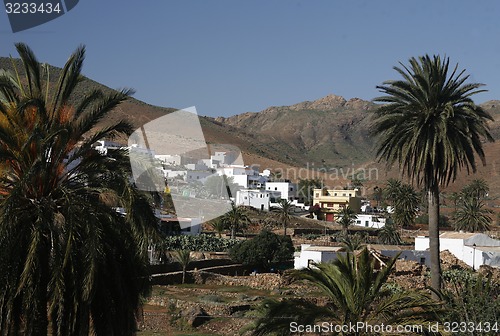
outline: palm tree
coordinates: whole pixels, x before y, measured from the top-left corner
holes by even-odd
[[[385,225],[378,232],[378,233],[377,237],[379,242],[383,244],[394,245],[400,245],[402,242],[397,226],[394,223],[389,217],[386,221]]]
[[[125,121],[111,122],[101,128],[99,122],[131,94],[128,90],[106,94],[96,88],[79,98],[74,90],[80,81],[85,50],[82,46],[72,54],[62,70],[56,84],[50,81],[48,67],[41,66],[32,51],[25,44],[15,44],[21,59],[20,63],[12,62],[13,74],[0,74],[0,264],[2,271],[0,277],[0,330],[6,334],[46,335],[50,321],[53,335],[132,335],[135,331],[135,315],[140,303],[140,298],[149,290],[147,248],[152,234],[156,232],[156,218],[151,206],[151,199],[136,189],[130,182],[130,163],[126,151],[117,151],[112,157],[102,155],[91,147],[98,140],[132,133],[131,125]],[[125,207],[126,216],[119,214],[114,207]]]
[[[400,80],[388,81],[377,87],[384,95],[374,101],[385,103],[377,109],[374,117],[373,134],[378,136],[377,155],[380,160],[386,160],[389,165],[398,163],[403,173],[419,185],[425,187],[428,193],[429,230],[431,261],[431,277],[432,287],[437,290],[441,287],[439,247],[439,189],[455,180],[459,170],[464,168],[468,171],[476,171],[476,160],[474,155],[477,154],[484,164],[485,160],[481,138],[493,141],[487,122],[493,118],[479,106],[474,103],[470,96],[485,91],[479,89],[483,84],[465,84],[469,77],[462,71],[458,71],[458,64],[449,73],[449,59],[438,56],[427,56],[409,59],[409,66],[403,65],[393,68],[404,78]]]
[[[394,208],[394,203],[398,200],[400,191],[402,184],[400,180],[394,179],[392,178],[387,181],[387,185],[384,189],[384,193],[385,199],[392,203],[391,204]]]
[[[457,211],[458,203],[459,203],[462,196],[461,193],[457,192],[453,192],[446,196],[446,198],[453,202],[454,210],[455,213]]]
[[[212,221],[211,224],[211,225],[213,229],[218,235],[219,239],[220,238],[222,237],[222,233],[226,230],[227,225],[226,224],[222,218],[218,218],[218,219]]]
[[[489,187],[484,179],[474,179],[471,183],[464,187],[461,192],[462,196],[467,197],[474,197],[478,199],[483,199],[488,195],[489,189]]]
[[[492,214],[491,210],[485,208],[483,201],[475,197],[467,197],[463,199],[454,215],[454,225],[456,230],[462,230],[470,232],[478,232],[485,231],[489,230],[491,219],[490,214]]]
[[[355,223],[357,216],[354,210],[348,206],[339,209],[335,215],[336,215],[336,221],[338,224],[342,226],[344,234],[346,234],[349,226]]]
[[[240,206],[236,206],[233,201],[231,204],[231,210],[226,213],[222,218],[222,219],[230,229],[231,233],[231,239],[235,239],[236,235],[236,232],[240,230],[247,223],[251,221],[247,214],[244,208]]]
[[[295,322],[299,325],[311,325],[318,321],[328,321],[336,325],[355,325],[360,322],[372,325],[398,325],[423,324],[436,320],[439,305],[424,293],[415,291],[405,290],[394,292],[384,287],[396,261],[396,257],[390,260],[385,268],[375,271],[375,262],[366,248],[357,256],[349,252],[346,256],[339,255],[337,260],[332,263],[320,263],[306,269],[292,271],[291,276],[294,281],[302,280],[318,288],[327,297],[327,304],[323,306],[302,299],[266,300],[259,309],[260,317],[253,326],[253,335],[268,335],[272,333],[280,335],[290,335],[290,322]],[[341,335],[360,335],[365,333],[352,333],[346,332]]]
[[[323,183],[322,182],[322,181],[316,178],[317,179],[300,179],[298,184],[299,192],[298,190],[299,197],[303,197],[306,205],[312,205],[314,189],[317,189],[322,188]]]
[[[173,255],[175,260],[181,265],[182,269],[182,284],[186,283],[185,282],[185,277],[187,272],[187,268],[191,262],[191,252],[188,250],[177,250]]]
[[[397,197],[394,201],[394,211],[393,215],[395,224],[401,228],[410,226],[414,223],[417,212],[418,206],[420,202],[420,197],[412,186],[407,184],[401,184],[397,192]]]
[[[359,233],[357,233],[353,235],[348,235],[340,239],[343,251],[352,253],[358,250],[361,250],[366,244],[367,239],[366,235]]]
[[[286,231],[288,226],[290,222],[291,217],[290,213],[293,207],[294,207],[292,203],[289,200],[285,199],[281,199],[278,203],[278,212],[279,220],[281,221],[284,231],[283,235],[286,236]]]

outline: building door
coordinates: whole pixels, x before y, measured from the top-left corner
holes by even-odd
[[[333,222],[334,220],[334,214],[332,213],[327,213],[326,216],[326,221],[328,221]]]

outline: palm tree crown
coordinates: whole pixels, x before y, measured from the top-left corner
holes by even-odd
[[[377,110],[374,132],[379,138],[377,155],[391,164],[397,161],[406,174],[420,185],[427,187],[445,185],[454,180],[459,170],[465,168],[474,172],[476,168],[475,153],[485,163],[485,159],[481,142],[482,138],[493,141],[486,121],[493,120],[490,114],[474,103],[470,96],[486,91],[479,89],[483,84],[471,83],[466,85],[469,75],[464,75],[465,69],[459,72],[457,64],[449,75],[449,59],[442,60],[440,56],[431,57],[427,55],[417,59],[411,57],[409,67],[401,64],[402,68],[394,67],[404,80],[388,81],[377,87],[385,96],[377,98],[374,101],[386,103]]]
[[[357,217],[357,216],[354,210],[348,206],[339,209],[336,213],[336,222],[340,225],[341,225],[345,233],[350,225],[354,224]]]
[[[24,73],[18,70],[13,60],[14,74],[3,73],[0,77],[0,268],[0,329],[7,334],[47,335],[49,320],[53,335],[132,335],[135,331],[135,313],[140,303],[140,296],[148,290],[147,271],[147,245],[156,228],[156,219],[149,199],[130,184],[130,165],[127,153],[119,151],[111,157],[101,155],[91,147],[99,139],[129,134],[132,130],[129,122],[119,121],[101,128],[99,123],[119,104],[129,96],[129,90],[107,94],[94,89],[80,99],[75,95],[75,89],[82,78],[80,74],[86,50],[82,46],[69,58],[55,85],[49,78],[48,68],[41,66],[32,51],[25,44],[16,44]],[[114,207],[126,208],[126,216],[119,214]]]
[[[231,210],[226,213],[226,214],[222,216],[222,220],[230,229],[231,235],[231,239],[235,239],[236,235],[236,232],[241,230],[245,225],[251,221],[247,214],[244,207],[240,206],[236,206],[233,201],[231,204]]]

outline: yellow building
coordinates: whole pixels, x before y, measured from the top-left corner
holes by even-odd
[[[326,189],[314,189],[313,200],[313,204],[319,206],[324,218],[328,221],[334,221],[335,217],[335,213],[340,209],[348,206],[356,213],[360,213],[361,203],[361,195],[358,189],[346,190],[331,190],[324,188]]]

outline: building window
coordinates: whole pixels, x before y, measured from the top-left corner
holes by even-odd
[[[317,199],[319,197],[319,193],[316,193],[315,196]]]
[[[290,191],[293,191],[293,187],[290,187]]]
[[[365,227],[368,227],[369,225],[369,221],[365,221]]]
[[[337,193],[334,193],[334,196],[337,196]]]
[[[346,193],[343,193],[344,198],[346,195]]]
[[[274,190],[276,191],[278,188],[276,186]]]
[[[425,257],[421,257],[420,260],[420,264],[425,264],[426,258]]]
[[[361,224],[361,220],[357,220],[356,222],[357,224]]]

